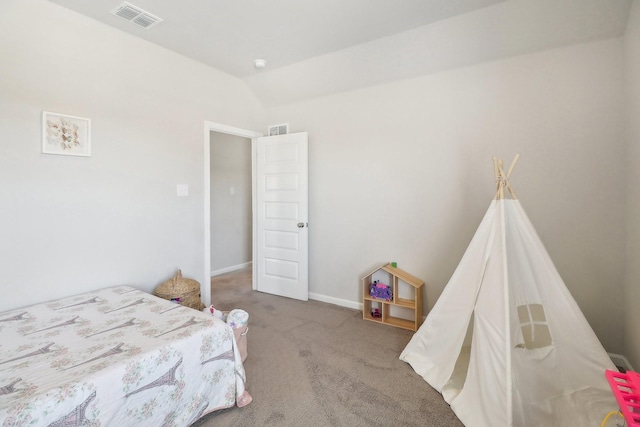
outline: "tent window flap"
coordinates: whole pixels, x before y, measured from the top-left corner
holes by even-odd
[[[547,347],[552,345],[552,341],[543,306],[540,304],[530,304],[517,306],[517,311],[524,343],[516,347],[523,347],[527,349],[534,349]]]

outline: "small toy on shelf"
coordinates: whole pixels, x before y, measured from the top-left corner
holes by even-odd
[[[390,286],[379,282],[380,281],[376,280],[370,285],[370,294],[371,298],[376,299],[383,299],[390,302],[393,298],[393,293]]]
[[[381,314],[379,309],[377,308],[373,308],[371,312],[371,316],[374,318],[381,318]]]
[[[422,323],[422,313],[423,303],[422,298],[424,282],[421,280],[398,268],[390,262],[377,268],[361,278],[362,302],[363,300],[362,315],[364,320],[393,326],[413,331],[417,330]],[[374,317],[374,307],[380,311],[382,317]],[[380,282],[389,283],[387,285]]]

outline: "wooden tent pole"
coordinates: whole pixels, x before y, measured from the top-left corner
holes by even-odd
[[[505,198],[505,193],[504,189],[506,187],[510,194],[512,199],[517,199],[517,195],[511,186],[508,179],[513,171],[518,160],[520,155],[517,154],[511,164],[506,174],[505,173],[503,167],[503,160],[493,157],[494,168],[494,172],[496,179],[496,194],[495,199],[499,200]]]
[[[494,157],[493,156],[494,167],[494,171],[496,183],[496,194],[494,199],[498,200],[504,198],[504,193],[503,188],[504,188],[501,169],[500,164],[500,160]]]
[[[499,174],[500,184],[500,190],[499,199],[504,199],[505,197],[504,189],[505,185],[505,177],[503,169],[503,160],[499,158],[498,163]]]
[[[509,181],[508,179],[516,164],[519,158],[519,154],[517,154],[512,162],[512,163],[507,174],[506,185],[508,190],[511,195],[511,198],[515,200],[516,198],[517,200],[517,196],[515,192],[511,186]]]
[[[498,166],[497,163],[498,161],[496,157],[493,157],[494,170],[494,174],[496,182],[496,198],[497,198],[499,190],[500,185],[499,178]]]
[[[509,178],[516,164],[519,159],[520,155],[518,154],[517,153],[513,161],[512,162],[510,167],[507,173],[507,178]]]

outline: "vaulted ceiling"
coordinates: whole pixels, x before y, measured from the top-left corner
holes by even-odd
[[[123,0],[49,0],[62,6],[243,79],[265,106],[273,106],[444,70],[572,44],[619,36],[623,34],[632,0],[309,0],[128,0],[131,5],[162,19],[161,23],[145,29],[112,14]],[[260,70],[254,67],[254,59],[266,59],[266,67]]]

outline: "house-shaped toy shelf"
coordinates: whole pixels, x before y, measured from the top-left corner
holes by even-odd
[[[390,264],[386,264],[362,278],[363,300],[363,319],[415,331],[419,328],[422,321],[422,291],[423,281]],[[371,285],[376,282],[390,286],[391,296],[390,300],[375,297],[371,295]]]

